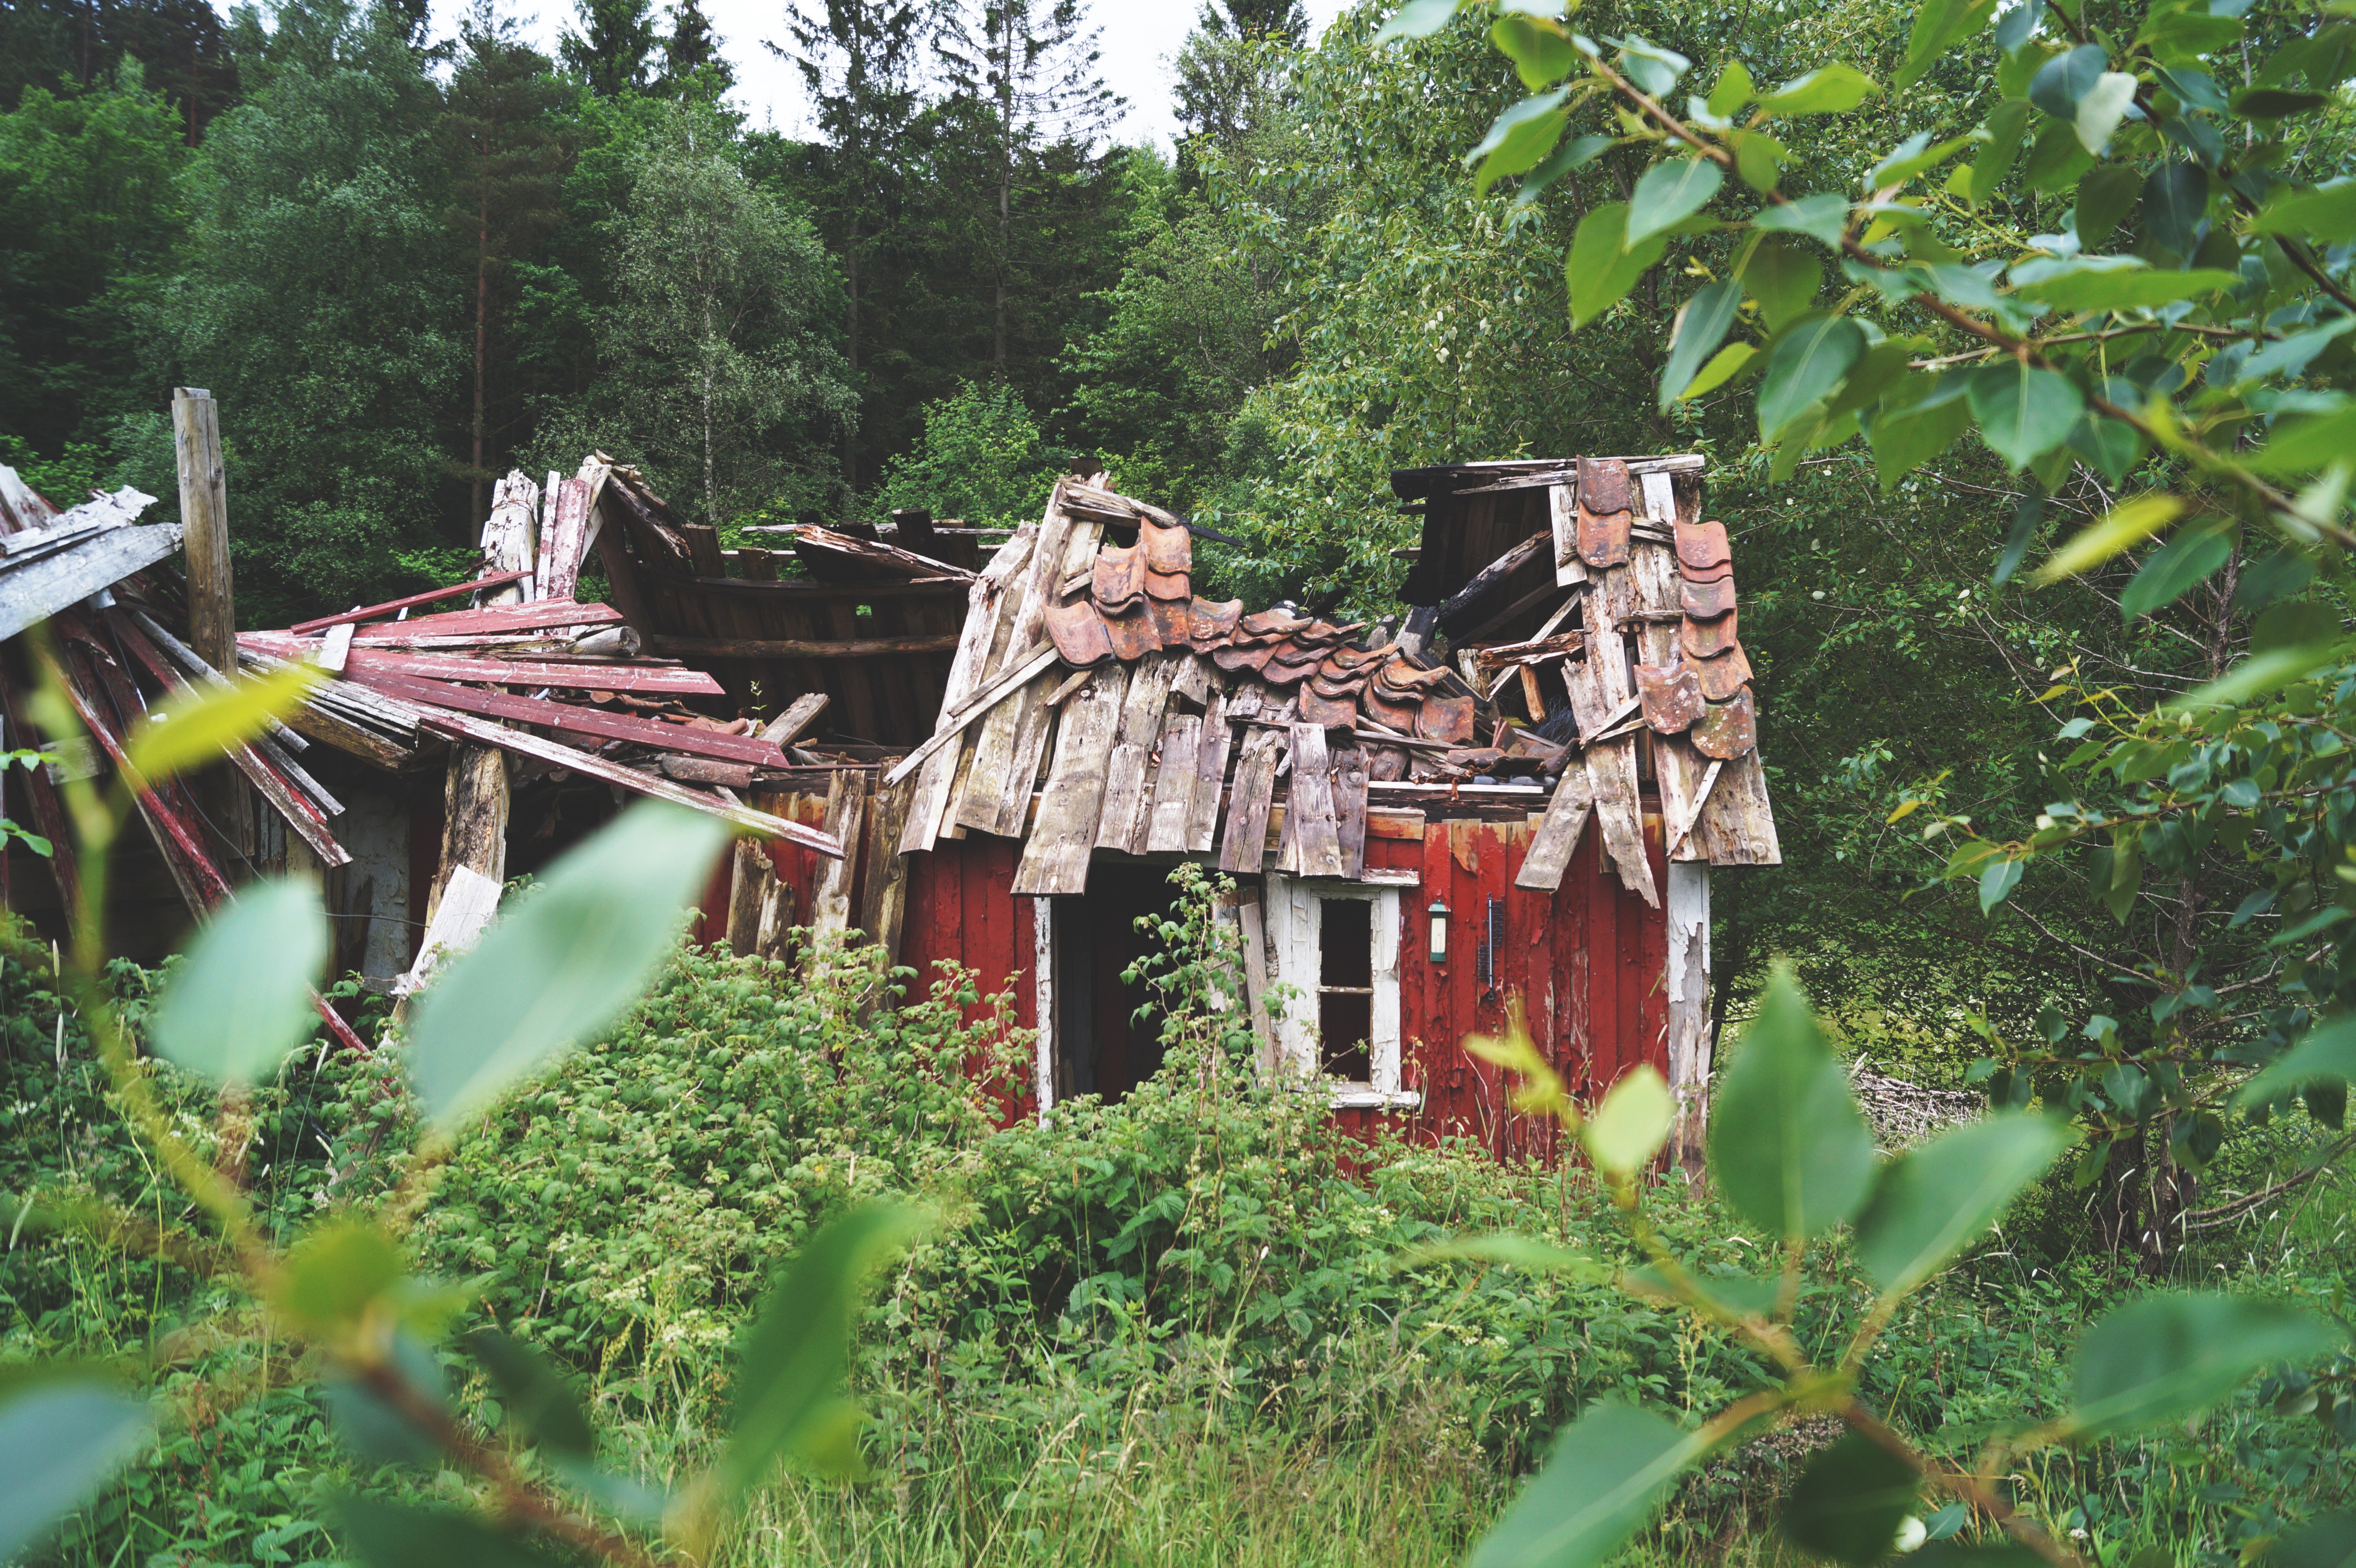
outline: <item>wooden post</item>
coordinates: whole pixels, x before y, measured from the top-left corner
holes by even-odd
[[[430,927],[455,867],[466,866],[488,879],[495,885],[504,883],[507,829],[509,813],[509,793],[506,754],[494,747],[461,741],[451,745],[445,777],[444,828],[441,859],[426,918]]]
[[[183,388],[175,390],[172,410],[188,584],[190,645],[216,669],[227,673],[236,671],[235,619],[228,529],[226,487],[216,406],[208,389]]]

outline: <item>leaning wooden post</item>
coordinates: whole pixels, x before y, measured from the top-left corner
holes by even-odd
[[[510,798],[506,754],[494,747],[454,741],[449,751],[445,777],[444,826],[441,857],[425,918],[431,923],[456,867],[466,866],[489,879],[494,885],[503,884]]]
[[[172,410],[187,575],[190,646],[215,669],[230,675],[238,671],[232,574],[228,531],[226,484],[216,405],[208,389],[176,388]],[[217,832],[241,856],[255,850],[252,807],[243,781],[224,770],[214,770],[219,776],[203,781],[198,794]]]

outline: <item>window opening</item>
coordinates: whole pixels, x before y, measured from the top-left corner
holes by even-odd
[[[1496,990],[1497,958],[1505,943],[1505,900],[1492,896],[1486,902],[1486,915],[1476,960],[1476,975],[1484,992]]]
[[[1372,957],[1373,902],[1363,899],[1320,899],[1318,1014],[1323,1057],[1322,1070],[1353,1083],[1369,1083],[1373,1076],[1370,1044],[1373,1029],[1374,979]]]

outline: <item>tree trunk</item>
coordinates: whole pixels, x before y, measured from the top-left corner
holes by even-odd
[[[471,459],[471,519],[477,527],[487,515],[486,500],[487,365],[487,357],[488,185],[487,159],[478,169],[478,235]]]

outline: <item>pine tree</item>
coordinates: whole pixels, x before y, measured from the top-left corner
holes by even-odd
[[[797,3],[787,12],[790,48],[769,42],[765,48],[798,67],[816,111],[816,127],[823,143],[809,159],[830,240],[843,272],[845,293],[844,340],[850,381],[859,387],[863,370],[875,252],[886,244],[902,209],[907,177],[907,140],[923,103],[915,75],[935,5],[928,0],[822,0],[815,12]],[[860,421],[846,421],[842,435],[842,463],[845,480],[856,489],[860,482]]]
[[[663,42],[664,68],[659,89],[669,97],[695,96],[716,101],[734,85],[734,71],[719,51],[722,41],[698,0],[676,0],[670,7],[671,30]]]
[[[568,154],[551,120],[568,94],[546,58],[521,41],[514,17],[496,12],[492,0],[477,0],[458,27],[461,55],[437,129],[450,159],[453,198],[446,219],[465,251],[472,278],[473,367],[467,469],[472,518],[486,514],[487,481],[503,466],[512,421],[500,418],[499,341],[512,308],[511,263],[562,222],[562,183]]]
[[[565,34],[559,48],[564,66],[602,98],[648,91],[652,59],[660,44],[653,14],[653,0],[574,0],[581,30]]]
[[[1052,179],[1051,164],[1086,162],[1095,144],[1110,128],[1122,101],[1106,87],[1098,72],[1098,30],[1087,25],[1082,0],[980,0],[976,26],[954,12],[946,19],[937,43],[941,59],[959,101],[986,131],[992,210],[983,224],[991,277],[991,372],[1003,379],[1010,371],[1016,280],[1024,276],[1037,227],[1022,222],[1016,210]]]
[[[1215,36],[1238,37],[1272,37],[1297,48],[1306,42],[1310,19],[1301,0],[1218,0],[1203,5],[1198,19],[1198,27]]]

